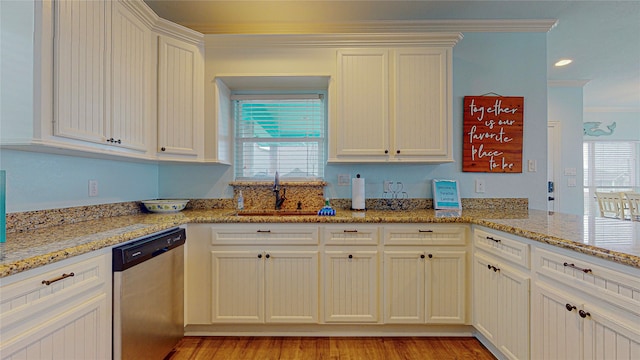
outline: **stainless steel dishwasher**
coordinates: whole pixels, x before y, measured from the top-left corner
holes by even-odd
[[[184,276],[184,246],[186,234],[183,228],[174,228],[167,231],[136,240],[121,246],[113,248],[113,359],[163,359],[183,336],[184,332],[183,300]]]

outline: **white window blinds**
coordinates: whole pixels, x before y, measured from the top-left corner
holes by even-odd
[[[281,178],[298,179],[321,179],[324,175],[324,165],[326,161],[325,139],[326,129],[326,108],[323,94],[290,94],[286,95],[254,94],[250,95],[232,95],[235,124],[235,179],[257,179],[272,178],[277,170]]]

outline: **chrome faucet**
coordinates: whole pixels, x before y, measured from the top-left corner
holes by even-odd
[[[280,189],[279,178],[278,171],[277,173],[276,171],[274,184],[273,191],[275,195],[275,210],[280,210],[282,206],[282,205],[286,199],[286,188],[282,187],[282,194],[280,194]]]

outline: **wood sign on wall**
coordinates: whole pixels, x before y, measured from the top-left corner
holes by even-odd
[[[463,171],[467,172],[522,173],[522,168],[523,125],[524,97],[483,96],[465,96],[464,103]]]

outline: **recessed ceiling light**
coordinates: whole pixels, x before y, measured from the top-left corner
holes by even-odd
[[[571,63],[572,63],[573,60],[569,59],[562,59],[560,60],[554,64],[557,67],[559,67],[567,65]]]

